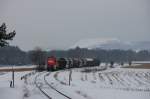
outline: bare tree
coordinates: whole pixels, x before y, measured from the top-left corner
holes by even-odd
[[[38,70],[43,70],[45,66],[46,54],[47,53],[40,48],[41,47],[37,47],[32,51],[30,53],[30,58],[34,65],[35,64],[36,65]]]

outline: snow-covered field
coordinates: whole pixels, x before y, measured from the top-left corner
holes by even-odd
[[[11,73],[0,73],[0,99],[48,99],[39,89],[39,88],[45,92],[47,94],[53,99],[65,99],[67,98],[54,91],[49,85],[49,84],[64,94],[73,99],[126,99],[149,99],[150,97],[150,70],[148,69],[139,69],[115,68],[112,69],[110,68],[106,70],[101,70],[104,69],[99,67],[96,67],[92,68],[82,68],[72,69],[71,82],[69,86],[69,78],[70,70],[64,70],[53,72],[41,72],[39,73],[34,71],[30,72],[25,72],[15,73],[15,88],[10,88],[9,85],[11,78]]]
[[[20,80],[20,77],[28,72],[15,73],[15,88],[10,88],[10,82],[12,79],[12,74],[10,71],[9,73],[5,73],[2,75],[0,75],[0,99],[23,99],[23,95],[22,97],[23,93],[23,90],[24,82]]]

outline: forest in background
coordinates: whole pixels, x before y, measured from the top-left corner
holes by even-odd
[[[117,62],[121,62],[138,61],[150,61],[150,51],[146,50],[142,50],[137,52],[132,50],[122,50],[116,49],[112,50],[96,49],[91,50],[84,48],[80,48],[78,47],[74,49],[64,50],[59,50],[45,51],[41,51],[41,54],[42,52],[44,56],[43,61],[44,63],[46,59],[46,57],[53,56],[55,56],[59,58],[59,57],[76,58],[96,58],[100,60],[102,62],[108,62],[112,61]],[[33,53],[37,50],[26,51],[22,51],[19,47],[15,46],[8,46],[0,48],[0,64],[1,66],[14,65],[30,65],[35,63],[32,63],[32,57]]]

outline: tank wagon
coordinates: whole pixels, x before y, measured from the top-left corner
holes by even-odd
[[[49,57],[47,58],[47,62],[46,69],[49,71],[51,71],[63,69],[75,68],[86,67],[99,66],[100,64],[100,60],[92,58],[59,58],[53,57]]]

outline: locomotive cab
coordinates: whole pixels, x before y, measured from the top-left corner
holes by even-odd
[[[56,58],[52,56],[53,57],[48,57],[47,60],[47,70],[49,71],[53,71],[57,69],[57,63]]]

